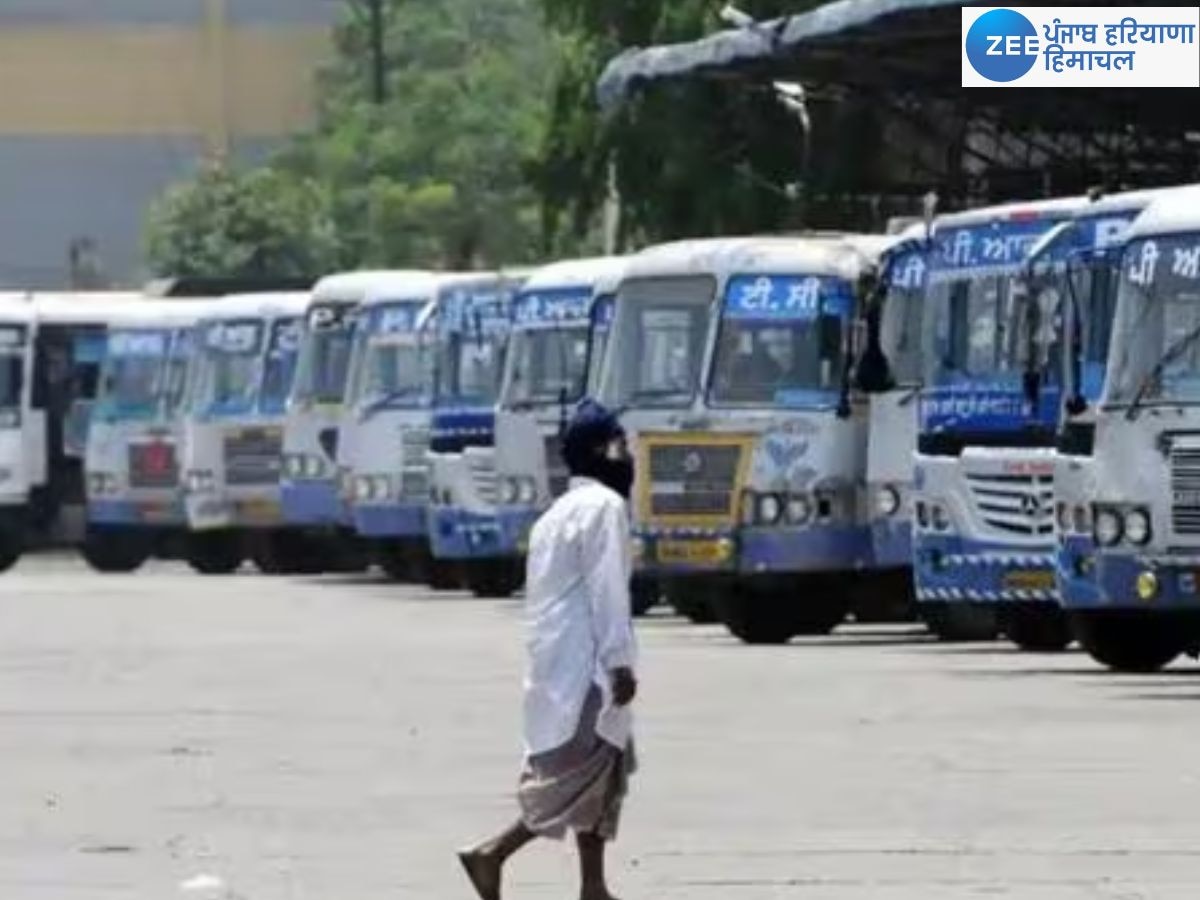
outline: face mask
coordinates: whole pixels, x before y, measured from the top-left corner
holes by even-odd
[[[613,459],[605,457],[601,459],[597,467],[594,477],[603,484],[611,489],[627,500],[630,498],[635,473],[633,460],[628,457]]]

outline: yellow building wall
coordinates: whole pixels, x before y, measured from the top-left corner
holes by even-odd
[[[231,28],[210,22],[198,27],[77,27],[5,28],[0,34],[0,135],[95,137],[140,136],[203,136],[211,149],[227,147],[230,139],[279,137],[304,129],[313,121],[315,74],[330,47],[330,32],[323,27],[243,26]]]

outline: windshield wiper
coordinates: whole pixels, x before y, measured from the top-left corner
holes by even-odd
[[[1180,357],[1200,336],[1200,324],[1197,324],[1168,348],[1150,372],[1144,377],[1134,394],[1126,414],[1126,419],[1132,421],[1150,389],[1163,375],[1167,366]]]
[[[416,396],[420,396],[422,392],[421,388],[413,387],[405,387],[390,391],[367,405],[366,411],[369,415],[398,401]]]

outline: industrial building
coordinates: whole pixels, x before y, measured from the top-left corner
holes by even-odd
[[[140,255],[146,207],[172,182],[190,175],[207,156],[220,155],[237,162],[260,159],[285,138],[313,122],[315,74],[329,50],[332,25],[345,5],[338,0],[0,0],[0,223],[0,283],[7,287],[51,287],[69,284],[82,268],[108,284],[136,284],[146,275]]]

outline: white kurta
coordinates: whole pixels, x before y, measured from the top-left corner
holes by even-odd
[[[615,668],[635,666],[636,654],[629,586],[631,572],[629,524],[625,501],[617,493],[591,478],[573,478],[569,489],[536,523],[530,536],[526,589],[529,664],[524,694],[525,750],[531,756],[563,746],[575,733],[588,692],[594,684],[601,693],[602,705],[596,729],[602,739],[624,751],[632,733],[632,710],[613,705],[609,672]]]

